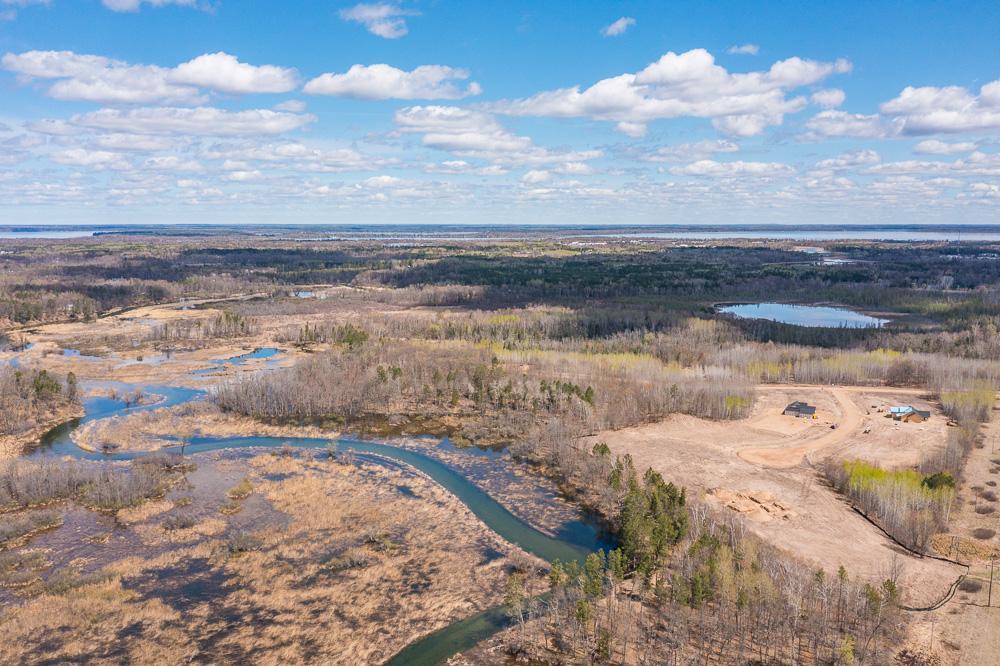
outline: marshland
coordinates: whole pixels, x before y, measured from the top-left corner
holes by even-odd
[[[1000,243],[810,240],[843,261],[827,262],[789,240],[602,239],[598,245],[569,236],[513,233],[509,239],[302,240],[282,231],[266,236],[219,233],[5,240],[0,262],[0,402],[0,655],[8,663],[66,662],[461,663],[987,663],[997,622],[988,589],[991,562],[1000,552],[996,509],[1000,432],[995,421],[1000,364]],[[880,326],[784,321],[727,315],[725,303],[831,307]],[[815,408],[806,418],[784,413],[796,401]]]

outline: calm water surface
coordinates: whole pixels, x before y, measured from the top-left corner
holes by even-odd
[[[698,231],[652,232],[638,231],[625,233],[591,234],[596,237],[702,240],[723,239],[796,240],[806,241],[845,240],[905,241],[1000,241],[1000,232],[923,231],[917,230],[872,230],[868,229],[822,230],[795,229],[791,230],[744,230],[737,228],[730,231]]]
[[[65,231],[50,231],[45,230],[41,231],[0,231],[0,239],[64,239],[90,237],[94,235],[94,231],[77,230]]]
[[[760,319],[807,327],[858,328],[879,328],[890,321],[867,315],[844,308],[782,304],[778,303],[758,303],[754,304],[741,304],[718,307],[719,312],[746,319]]]

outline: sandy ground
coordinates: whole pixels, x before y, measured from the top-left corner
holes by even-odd
[[[306,455],[278,456],[267,453],[248,459],[197,458],[200,466],[220,468],[207,479],[246,477],[253,489],[245,510],[219,511],[230,504],[224,486],[188,490],[195,503],[183,505],[178,497],[126,512],[110,525],[77,519],[37,542],[58,544],[77,553],[64,571],[96,561],[95,576],[69,575],[82,582],[65,588],[49,588],[7,606],[0,619],[0,663],[183,663],[188,662],[277,664],[282,663],[349,664],[378,663],[419,637],[499,602],[512,558],[536,566],[541,564],[500,539],[439,485],[405,468],[367,463],[355,468]],[[234,520],[252,531],[252,545],[244,552],[231,552]],[[167,529],[169,518],[184,514],[195,517],[194,525]],[[271,512],[285,517],[279,525],[266,516]]]
[[[997,404],[992,422],[984,426],[980,443],[973,448],[968,459],[951,518],[951,535],[971,549],[975,546],[975,552],[968,552],[967,556],[984,562],[990,555],[1000,558],[1000,503],[997,499],[1000,495],[1000,403]],[[975,530],[993,530],[996,534],[989,537],[975,535]]]
[[[963,481],[959,487],[950,523],[950,533],[936,538],[935,543],[939,550],[970,565],[968,588],[959,589],[951,601],[936,611],[917,615],[910,629],[910,641],[924,651],[937,655],[945,666],[992,666],[1000,662],[1000,535],[999,509],[983,513],[977,512],[977,508],[985,511],[998,505],[997,501],[990,501],[989,491],[996,491],[1000,478],[1000,423],[996,407],[992,422],[984,426],[981,446],[972,449],[966,464]],[[989,590],[991,567],[995,584],[991,598]],[[976,530],[988,530],[976,536]]]
[[[985,606],[985,597],[982,603],[971,603],[957,595],[956,599],[937,611],[916,616],[909,628],[908,636],[911,649],[937,657],[941,666],[994,666],[1000,662],[1000,611],[995,597],[992,608]],[[994,597],[998,594],[995,588]]]
[[[815,466],[828,456],[870,457],[886,465],[911,460],[942,443],[946,420],[937,411],[926,424],[896,424],[871,409],[871,405],[891,402],[927,406],[916,391],[859,387],[763,386],[752,414],[747,419],[731,422],[713,422],[677,414],[660,423],[598,434],[593,439],[607,442],[615,454],[631,453],[640,472],[650,466],[716,505],[742,514],[753,531],[782,549],[834,573],[843,564],[851,576],[874,580],[885,578],[895,562],[902,566],[901,582],[907,602],[916,605],[939,600],[962,571],[959,567],[933,560],[913,557],[897,546],[850,508],[820,477]],[[794,400],[804,400],[817,407],[817,419],[800,419],[780,414],[785,405]]]

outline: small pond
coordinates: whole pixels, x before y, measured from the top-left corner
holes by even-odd
[[[64,357],[72,357],[90,361],[97,360],[103,360],[101,356],[83,354],[80,350],[71,348],[65,348],[61,350]]]
[[[746,319],[761,319],[807,327],[854,328],[880,328],[890,320],[877,318],[844,308],[821,306],[794,305],[777,303],[756,303],[719,306],[718,312]]]

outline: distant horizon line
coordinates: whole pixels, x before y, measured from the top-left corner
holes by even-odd
[[[396,227],[419,228],[486,228],[507,229],[530,228],[593,229],[661,229],[734,230],[804,229],[825,230],[856,229],[882,230],[987,229],[1000,229],[1000,223],[781,223],[573,223],[551,222],[488,223],[466,222],[461,223],[395,222],[376,222],[354,223],[339,222],[321,223],[306,222],[298,223],[276,223],[264,222],[242,223],[207,222],[193,223],[134,222],[128,223],[86,224],[58,223],[0,224],[0,230],[8,232],[29,232],[36,229],[118,229],[162,227],[176,228],[292,228],[369,228],[373,227],[390,228]]]

